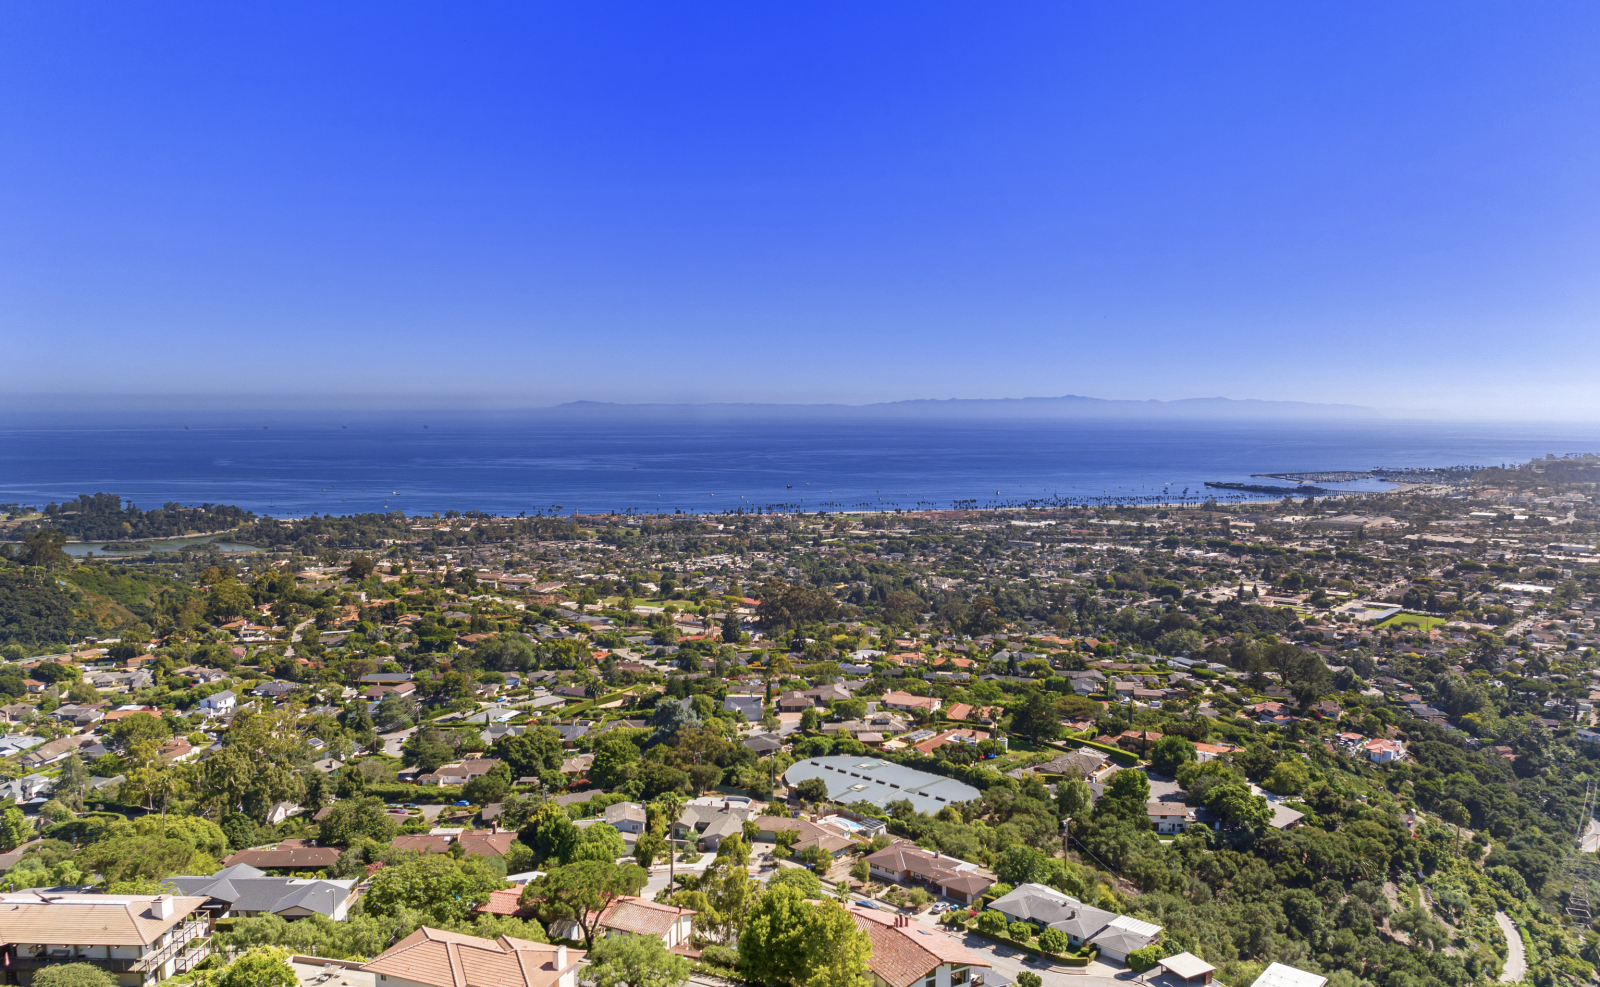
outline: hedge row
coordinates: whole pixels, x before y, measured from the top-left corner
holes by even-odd
[[[392,783],[370,783],[365,787],[364,794],[377,797],[388,803],[447,804],[463,799],[461,786],[427,786],[394,782]]]
[[[963,927],[966,931],[998,943],[1004,944],[1061,965],[1085,967],[1098,956],[1098,950],[1091,948],[1086,956],[1065,956],[1045,951],[1032,943],[1017,940],[1005,935],[995,935],[984,932],[974,922]]]
[[[1135,767],[1139,762],[1138,755],[1115,746],[1100,743],[1090,740],[1075,739],[1064,741],[1065,744],[1075,744],[1081,747],[1097,750],[1111,755],[1112,760],[1126,767]]]

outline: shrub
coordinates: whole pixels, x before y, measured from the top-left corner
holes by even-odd
[[[980,914],[977,920],[977,926],[980,932],[989,935],[1005,935],[1007,927],[1006,916],[999,911],[987,910]]]
[[[704,963],[711,966],[732,970],[737,968],[738,962],[737,951],[729,947],[712,944],[704,947],[701,958]]]
[[[1127,958],[1130,968],[1137,973],[1142,973],[1154,967],[1159,960],[1163,958],[1164,947],[1156,942],[1147,946],[1129,953]]]
[[[1027,942],[1033,937],[1034,929],[1030,923],[1020,921],[1011,923],[1006,928],[1006,934],[1011,938],[1019,942]]]
[[[107,973],[98,967],[88,963],[70,963],[46,966],[33,975],[33,983],[41,987],[115,987],[116,981]]]
[[[1066,955],[1071,950],[1070,938],[1063,931],[1056,929],[1046,929],[1039,934],[1039,947],[1045,951],[1059,955]]]

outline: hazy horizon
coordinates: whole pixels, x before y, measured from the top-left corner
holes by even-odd
[[[688,401],[606,401],[581,398],[554,404],[536,404],[483,395],[408,396],[403,402],[375,395],[305,394],[0,394],[0,427],[76,420],[109,424],[109,416],[168,416],[188,422],[210,416],[228,423],[265,416],[419,416],[480,416],[490,420],[519,416],[538,418],[584,417],[625,421],[649,417],[899,418],[980,422],[986,420],[1025,419],[1095,421],[1147,420],[1180,423],[1275,421],[1284,422],[1417,422],[1600,426],[1600,414],[1536,415],[1374,407],[1342,403],[1209,396],[1129,399],[1071,395],[982,398],[907,398],[864,402]]]

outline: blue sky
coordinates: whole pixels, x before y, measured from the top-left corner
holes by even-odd
[[[1476,415],[1600,418],[1600,106],[1599,7],[1591,3],[671,4],[169,4],[12,3],[0,11],[0,325],[9,394],[198,394],[215,400],[543,405],[572,399],[844,401],[1065,394],[1168,398],[1215,395],[1345,402]]]

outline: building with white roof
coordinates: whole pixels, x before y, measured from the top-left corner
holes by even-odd
[[[826,782],[829,800],[846,805],[862,800],[879,807],[898,800],[908,800],[920,812],[935,814],[945,806],[978,799],[981,793],[973,787],[952,779],[909,768],[880,759],[858,756],[826,756],[799,761],[786,771],[785,779],[790,788],[813,777]]]
[[[1275,962],[1268,966],[1256,980],[1252,983],[1251,987],[1325,987],[1329,978]]]

